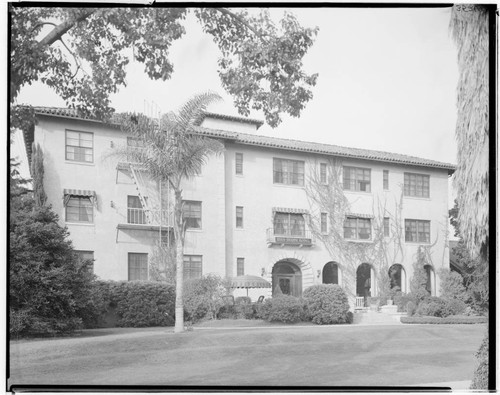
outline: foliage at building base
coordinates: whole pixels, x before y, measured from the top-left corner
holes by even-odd
[[[489,334],[490,333],[486,332],[482,342],[479,349],[476,353],[476,369],[475,369],[471,384],[470,389],[478,390],[482,390],[493,389],[489,387]]]
[[[83,318],[91,314],[92,306],[90,302],[91,284],[94,277],[90,270],[91,262],[80,260],[74,253],[67,229],[58,225],[58,217],[49,207],[36,205],[34,199],[28,193],[11,194],[11,210],[9,222],[9,310],[10,335],[15,336],[30,334],[52,334],[68,332],[80,328],[83,323]]]

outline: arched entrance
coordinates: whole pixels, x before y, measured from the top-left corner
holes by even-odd
[[[388,275],[389,273],[390,282],[390,286],[391,290],[397,287],[398,287],[400,291],[405,292],[406,292],[406,274],[404,269],[402,265],[400,264],[394,264],[389,268]]]
[[[364,297],[366,303],[366,299],[371,296],[375,296],[374,293],[374,281],[373,270],[370,264],[366,263],[362,263],[362,264],[358,266],[356,276],[356,295],[359,297]]]
[[[282,260],[275,264],[272,271],[272,294],[274,297],[279,287],[282,294],[300,297],[302,294],[302,276],[300,268],[295,264],[286,260]]]
[[[426,285],[426,289],[429,293],[431,296],[435,296],[435,274],[433,269],[431,265],[424,265],[425,273],[426,271],[427,280]]]
[[[339,273],[338,264],[335,262],[331,261],[331,262],[326,263],[323,268],[322,275],[322,280],[323,284],[339,284]]]

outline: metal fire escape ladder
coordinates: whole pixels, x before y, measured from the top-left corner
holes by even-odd
[[[140,170],[135,167],[134,164],[130,163],[130,169],[136,188],[138,195],[140,201],[145,214],[147,224],[152,224],[152,217],[148,202],[142,190],[142,185],[144,185],[144,179],[142,175]]]

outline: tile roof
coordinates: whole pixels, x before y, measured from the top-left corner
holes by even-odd
[[[226,139],[239,144],[249,145],[279,149],[335,156],[346,158],[362,159],[366,160],[435,168],[439,168],[447,170],[450,175],[455,171],[456,166],[452,164],[396,153],[348,147],[319,143],[288,139],[236,132],[232,132],[198,126],[195,129],[196,133],[211,137]],[[82,119],[90,121],[99,122],[98,120],[79,116],[76,110],[64,108],[46,107],[35,107],[36,114],[62,117],[67,118]],[[225,116],[221,115],[220,119],[231,119],[231,116]],[[244,117],[239,120],[246,120]],[[110,123],[113,124],[113,118]]]
[[[243,117],[221,114],[209,112],[205,112],[203,118],[202,116],[201,121],[205,118],[213,118],[217,119],[228,120],[242,123],[246,123],[253,124],[257,126],[257,129],[264,124],[264,121],[260,120]]]

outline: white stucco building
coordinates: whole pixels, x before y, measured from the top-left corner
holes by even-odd
[[[218,139],[226,146],[222,155],[212,157],[199,175],[183,185],[184,210],[188,220],[185,248],[185,275],[194,277],[213,272],[228,277],[244,274],[262,276],[273,284],[273,289],[251,290],[251,296],[270,296],[279,283],[282,292],[298,295],[311,284],[338,283],[353,296],[378,295],[384,279],[391,278],[390,282],[407,292],[419,248],[425,254],[429,288],[432,294],[439,294],[439,269],[449,267],[448,231],[448,178],[454,171],[454,165],[404,155],[262,136],[258,135],[259,121],[207,113],[198,133]],[[169,210],[167,198],[153,198],[159,187],[145,176],[110,154],[116,147],[134,144],[118,127],[78,117],[70,109],[36,108],[38,124],[24,135],[29,158],[32,142],[39,144],[44,154],[44,184],[48,201],[59,216],[61,225],[67,226],[75,248],[83,255],[94,259],[94,273],[102,279],[119,280],[148,279],[152,251],[161,234],[166,235],[170,229],[168,215],[158,213]]]

